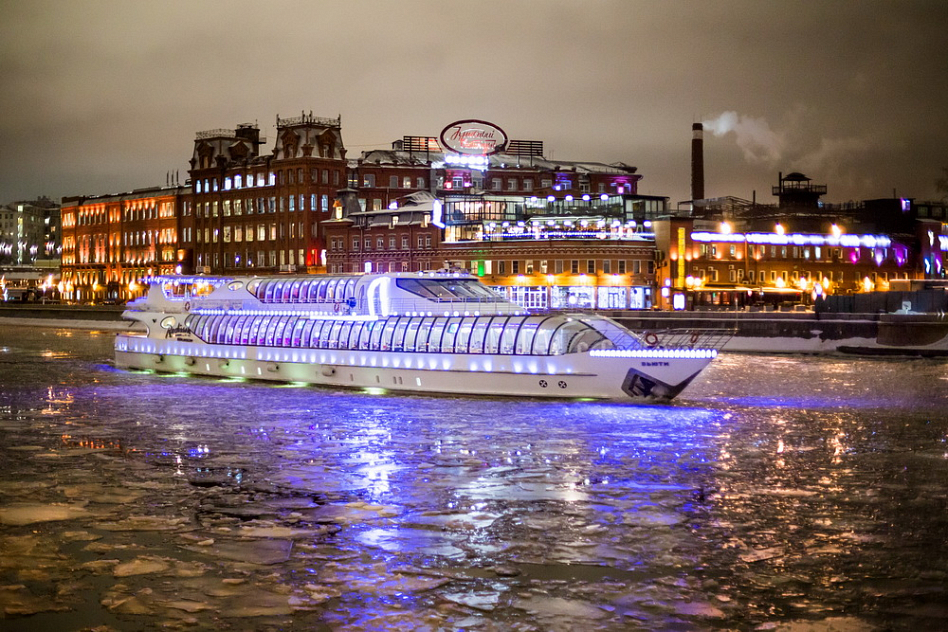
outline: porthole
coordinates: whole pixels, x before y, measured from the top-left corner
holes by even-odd
[[[165,329],[170,329],[176,326],[177,324],[176,318],[173,316],[168,316],[162,319],[159,326]]]

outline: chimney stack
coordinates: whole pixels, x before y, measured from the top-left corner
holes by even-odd
[[[703,127],[702,123],[694,123],[692,127],[693,131],[692,148],[692,165],[691,182],[692,186],[691,195],[692,200],[705,199],[704,186],[703,145]]]

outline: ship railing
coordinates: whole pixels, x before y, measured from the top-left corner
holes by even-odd
[[[688,329],[665,329],[637,331],[638,336],[648,348],[665,349],[712,349],[720,351],[735,334],[737,329],[729,328],[690,328]]]

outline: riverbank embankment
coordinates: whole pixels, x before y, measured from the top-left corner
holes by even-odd
[[[731,331],[733,335],[724,347],[723,351],[775,353],[834,353],[853,348],[931,347],[937,349],[948,348],[948,318],[945,314],[853,313],[704,311],[682,312],[667,312],[639,310],[601,312],[635,331],[694,330],[716,329]],[[12,326],[32,326],[122,331],[130,328],[130,322],[121,320],[122,306],[31,305],[0,305],[0,324]]]

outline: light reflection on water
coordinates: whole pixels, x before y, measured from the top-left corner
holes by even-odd
[[[112,336],[40,330],[0,336],[0,545],[15,554],[0,565],[0,585],[23,587],[0,592],[2,624],[16,630],[86,620],[123,629],[199,626],[352,629],[728,629],[813,624],[844,629],[931,626],[946,622],[948,429],[945,362],[724,355],[672,405],[403,396],[114,371],[107,362]]]

